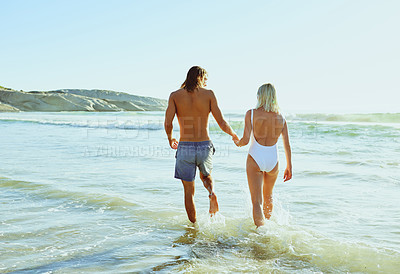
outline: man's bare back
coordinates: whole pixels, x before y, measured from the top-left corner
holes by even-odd
[[[180,89],[171,93],[168,106],[166,113],[166,121],[172,121],[175,113],[177,116],[180,128],[180,141],[187,141],[196,142],[210,140],[208,129],[209,115],[211,111],[215,119],[222,130],[232,136],[236,135],[232,130],[229,125],[224,119],[221,111],[218,106],[217,100],[212,90],[205,89],[205,88],[200,87],[191,92],[184,89]]]
[[[211,105],[215,97],[212,91],[203,88],[199,88],[192,92],[189,92],[184,89],[180,89],[172,93],[170,98],[175,102],[176,112],[180,128],[180,141],[196,141],[194,142],[210,140],[208,130],[208,121],[211,110]]]

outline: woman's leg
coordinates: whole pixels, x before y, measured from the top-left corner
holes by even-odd
[[[247,175],[249,188],[253,207],[253,216],[254,222],[257,227],[264,225],[264,218],[262,208],[263,198],[262,194],[263,182],[263,174],[260,170],[257,164],[249,154],[247,158],[246,169]]]
[[[264,215],[266,219],[270,219],[273,207],[273,200],[272,193],[275,182],[279,173],[279,165],[278,162],[272,171],[268,172],[264,172],[263,179],[263,209]]]

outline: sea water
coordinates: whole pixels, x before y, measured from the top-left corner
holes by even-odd
[[[278,143],[280,160],[280,174],[274,189],[274,208],[271,220],[263,227],[256,229],[252,220],[250,199],[245,170],[247,147],[238,148],[232,143],[231,138],[220,130],[213,120],[210,124],[210,135],[215,147],[213,176],[221,212],[211,218],[208,213],[208,194],[197,175],[195,199],[198,221],[194,226],[188,221],[183,202],[183,189],[180,181],[174,178],[175,151],[169,148],[163,126],[163,112],[136,112],[104,113],[67,112],[63,113],[0,113],[0,273],[77,273],[166,272],[218,272],[311,273],[320,272],[399,273],[400,267],[400,114],[326,115],[317,114],[287,115],[293,158],[293,180],[283,183],[282,178],[286,163],[281,139]],[[244,112],[226,113],[225,117],[241,136],[243,130]],[[178,126],[175,122],[174,136],[178,137]]]

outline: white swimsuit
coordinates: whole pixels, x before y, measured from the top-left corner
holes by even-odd
[[[261,171],[266,172],[270,172],[275,167],[278,162],[278,151],[276,142],[273,146],[268,146],[260,145],[257,141],[254,136],[253,115],[253,108],[251,111],[251,124],[252,128],[251,137],[251,142],[250,147],[248,152],[255,161],[259,167]]]

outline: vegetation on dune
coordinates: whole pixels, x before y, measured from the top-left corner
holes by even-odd
[[[7,88],[7,87],[0,86],[0,89],[9,90],[13,90],[11,88]]]

